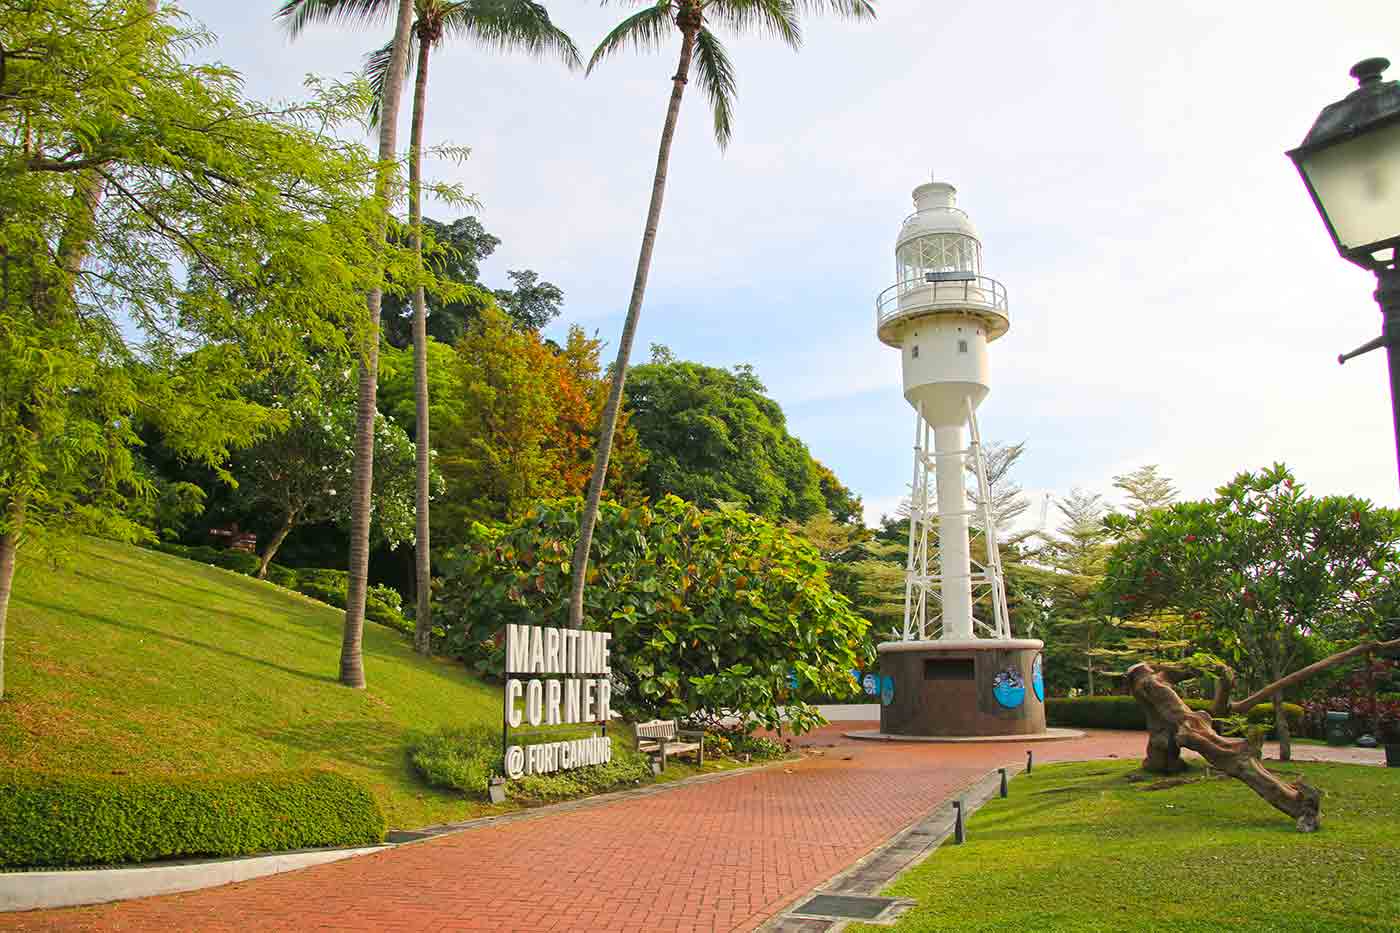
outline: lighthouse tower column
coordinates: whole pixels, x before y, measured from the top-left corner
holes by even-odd
[[[965,433],[961,425],[934,427],[934,436],[939,532],[940,591],[942,606],[942,639],[970,639],[974,637],[969,518],[966,489]]]
[[[877,297],[877,333],[881,341],[900,350],[904,396],[916,413],[915,469],[909,509],[910,525],[903,632],[878,647],[886,690],[882,691],[881,734],[925,737],[1045,736],[1040,640],[1012,638],[994,513],[976,411],[991,389],[988,345],[1009,332],[1007,293],[1001,283],[982,273],[982,244],[966,212],[956,207],[956,190],[947,183],[931,182],[914,189],[915,212],[905,219],[896,242],[896,282]],[[930,537],[937,539],[936,572],[930,572]]]

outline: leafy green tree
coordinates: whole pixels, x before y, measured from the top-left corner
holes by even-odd
[[[1022,487],[1013,480],[1011,473],[1027,449],[1025,441],[1014,444],[992,442],[982,445],[988,482],[992,515],[1000,541],[1007,542],[1026,535],[1015,535],[1010,531],[1016,521],[1029,507],[1029,502],[1024,495]],[[980,498],[974,487],[969,499],[970,508],[981,509]],[[970,519],[974,531],[983,531],[980,513],[975,513]],[[970,461],[967,468],[972,471],[974,467]]]
[[[1088,695],[1095,695],[1097,686],[1094,675],[1104,668],[1099,662],[1105,655],[1106,643],[1113,633],[1111,621],[1097,601],[1112,537],[1104,523],[1106,511],[1101,496],[1076,489],[1056,503],[1063,520],[1057,531],[1033,554],[1033,561],[1050,571],[1035,578],[1043,585],[1052,604],[1049,620],[1047,663],[1068,665],[1084,673]]]
[[[518,326],[529,330],[540,331],[559,315],[564,293],[556,285],[540,279],[537,273],[532,270],[512,270],[507,273],[515,287],[511,289],[498,289],[494,293],[500,306]]]
[[[1182,617],[1181,613],[1159,608],[1150,608],[1111,619],[1111,623],[1121,636],[1120,644],[1105,653],[1112,656],[1117,666],[1124,669],[1138,662],[1171,663],[1180,661],[1191,652],[1193,629],[1199,627]],[[1113,478],[1113,486],[1125,494],[1128,513],[1136,518],[1156,509],[1167,507],[1177,499],[1178,491],[1171,481],[1161,473],[1158,465],[1150,464]]]
[[[752,32],[775,36],[796,49],[800,44],[800,12],[831,12],[849,19],[873,19],[876,13],[870,0],[654,0],[634,0],[642,9],[626,18],[603,39],[589,61],[588,72],[606,58],[628,47],[655,51],[674,30],[680,37],[679,57],[661,135],[654,179],[629,306],[612,372],[612,382],[600,424],[594,464],[573,559],[574,588],[570,595],[570,626],[583,627],[584,589],[593,531],[606,477],[635,333],[644,298],[664,196],[670,153],[684,92],[694,60],[701,89],[711,104],[715,139],[723,149],[732,135],[732,112],[737,89],[736,73],[721,42],[709,27],[713,23],[741,33]]]
[[[363,311],[352,297],[368,288],[376,267],[373,212],[365,208],[375,165],[360,147],[336,141],[336,130],[359,115],[369,99],[365,85],[324,86],[312,102],[276,107],[244,98],[237,74],[219,65],[190,65],[183,56],[209,39],[174,16],[133,0],[47,0],[39,4],[0,0],[0,39],[6,58],[0,89],[0,437],[0,646],[17,552],[23,541],[87,530],[132,539],[146,535],[137,522],[154,491],[135,460],[139,426],[153,426],[180,458],[221,470],[230,450],[265,437],[285,416],[240,397],[237,387],[271,365],[295,366],[311,346],[332,354],[363,329]]]
[[[1178,491],[1171,481],[1160,473],[1160,467],[1155,464],[1148,464],[1133,471],[1113,478],[1113,486],[1125,493],[1129,510],[1132,514],[1136,515],[1172,504],[1178,496]]]
[[[470,38],[488,47],[520,50],[536,56],[558,52],[571,68],[579,65],[577,52],[568,36],[551,23],[544,6],[532,0],[411,0],[416,12],[405,56],[398,36],[368,57],[366,71],[387,106],[391,92],[396,109],[383,108],[388,120],[397,119],[399,68],[407,69],[415,52],[417,61],[409,149],[409,237],[421,267],[423,253],[421,175],[430,53],[449,37]],[[427,333],[427,308],[424,288],[420,282],[413,289],[413,325],[417,406],[416,419],[418,462],[415,648],[422,654],[428,654],[431,623],[429,412],[426,347]],[[286,0],[278,15],[285,18],[293,36],[310,22],[353,21],[372,24],[389,18],[395,10],[396,0]],[[372,117],[378,120],[380,108],[373,108]]]
[[[477,218],[469,215],[446,225],[424,217],[424,262],[439,282],[450,282],[462,286],[451,293],[426,291],[427,331],[429,338],[453,346],[483,310],[494,305],[523,329],[538,331],[559,316],[564,297],[562,290],[532,270],[510,270],[507,274],[516,288],[487,290],[480,281],[480,262],[490,256],[501,241],[484,229]],[[412,347],[413,302],[387,292],[384,301],[384,331],[387,341],[395,348]]]
[[[450,346],[460,339],[468,325],[482,309],[492,304],[492,294],[480,286],[480,263],[492,254],[501,240],[487,232],[476,217],[468,215],[446,224],[427,218],[423,218],[424,263],[438,279],[464,286],[458,294],[448,295],[425,292],[428,337]],[[383,327],[386,340],[394,348],[412,348],[415,307],[412,296],[386,293],[383,304]]]
[[[1281,463],[1257,473],[1243,472],[1217,491],[1216,498],[1146,511],[1135,517],[1112,516],[1108,526],[1122,537],[1108,563],[1105,593],[1125,613],[1151,608],[1168,609],[1205,624],[1217,653],[1251,684],[1273,690],[1276,732],[1285,761],[1290,755],[1290,736],[1282,705],[1288,676],[1319,652],[1318,635],[1349,625],[1349,620],[1370,615],[1400,569],[1400,514],[1351,496],[1311,497]]]
[[[582,494],[591,457],[591,427],[596,421],[598,402],[597,344],[573,327],[565,347],[556,349],[533,331],[519,329],[501,312],[488,308],[468,329],[447,360],[451,382],[443,389],[450,402],[439,423],[437,454],[448,487],[434,510],[440,518],[434,533],[447,547],[461,545],[472,521],[514,519],[540,500]],[[626,469],[636,458],[623,455],[614,466]],[[636,484],[622,479],[618,492]]]
[[[705,511],[670,495],[653,506],[626,507],[605,502],[598,527],[599,559],[590,569],[594,584],[588,588],[588,617],[613,632],[614,707],[628,717],[717,717],[723,710],[749,716],[748,725],[802,732],[823,722],[816,710],[792,694],[788,679],[795,672],[801,694],[841,694],[849,691],[849,670],[861,661],[866,624],[830,586],[823,560],[810,544],[783,528],[738,509]],[[469,544],[449,567],[438,618],[448,628],[448,645],[500,674],[500,657],[490,643],[505,623],[565,625],[570,584],[569,543],[577,533],[580,511],[577,499],[539,504],[505,527],[474,526]]]
[[[647,493],[656,500],[669,493],[710,508],[727,501],[766,518],[803,521],[828,511],[822,483],[826,478],[829,486],[836,477],[814,460],[803,443],[788,433],[784,414],[748,366],[725,370],[686,361],[635,366],[627,381],[626,400],[638,438],[648,457],[642,480]],[[849,492],[837,482],[833,488],[846,498],[845,511],[850,511]]]
[[[287,411],[287,428],[236,454],[232,471],[238,480],[239,499],[245,508],[272,509],[277,516],[276,530],[261,550],[257,576],[262,579],[287,536],[296,526],[331,521],[342,526],[349,525],[355,417],[355,388],[347,374],[325,373],[317,392],[295,393],[271,383],[249,394],[271,394],[270,407]],[[374,528],[390,549],[413,539],[415,522],[416,456],[413,443],[402,428],[380,414],[375,423]],[[440,494],[443,481],[435,470],[432,474],[434,490]]]

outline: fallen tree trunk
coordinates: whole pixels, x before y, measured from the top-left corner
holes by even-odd
[[[1142,766],[1148,771],[1168,772],[1181,770],[1186,766],[1180,759],[1180,748],[1187,748],[1201,755],[1215,768],[1243,782],[1274,807],[1294,818],[1299,832],[1313,832],[1319,828],[1321,791],[1302,782],[1285,784],[1264,768],[1253,756],[1247,739],[1226,739],[1213,731],[1211,715],[1191,710],[1176,692],[1168,675],[1155,671],[1148,663],[1139,663],[1130,668],[1125,675],[1132,695],[1146,711],[1149,730],[1148,750]]]

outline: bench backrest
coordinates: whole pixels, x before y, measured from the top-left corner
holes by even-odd
[[[660,739],[667,740],[675,738],[677,731],[675,720],[654,720],[646,723],[639,723],[636,727],[636,734],[639,738]]]

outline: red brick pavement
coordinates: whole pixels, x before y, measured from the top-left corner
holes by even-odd
[[[1025,749],[1034,747],[1036,762],[1139,756],[1144,741],[1141,733],[1096,732],[1077,740],[1029,744],[888,744],[845,740],[840,733],[872,723],[837,723],[801,740],[822,753],[799,762],[534,819],[475,829],[358,858],[202,891],[97,906],[0,915],[0,931],[184,931],[323,930],[428,931],[483,930],[698,931],[751,930],[994,767],[1025,763]]]

